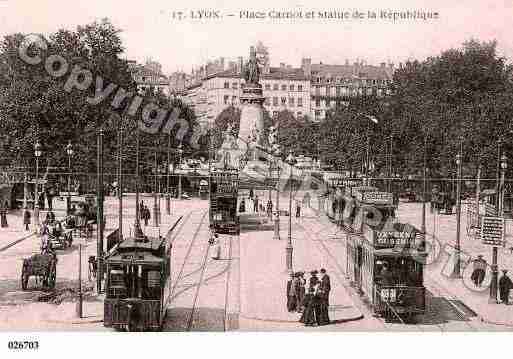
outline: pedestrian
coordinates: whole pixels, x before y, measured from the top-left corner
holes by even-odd
[[[55,195],[55,191],[52,186],[48,191],[47,196],[48,207],[49,211],[52,211],[53,209],[53,198]]]
[[[317,285],[309,288],[307,293],[306,293],[304,302],[305,308],[302,315],[299,320],[300,322],[305,324],[305,326],[315,326],[317,322],[316,314],[317,300],[315,294]]]
[[[272,215],[273,208],[273,204],[271,200],[268,200],[266,207],[266,210],[269,217]]]
[[[500,298],[501,302],[507,305],[509,305],[509,292],[512,287],[513,287],[513,283],[509,277],[507,275],[508,270],[502,270],[503,274],[499,281],[499,286]]]
[[[259,209],[258,207],[259,203],[259,200],[258,195],[255,195],[253,208],[254,212],[258,213]]]
[[[144,222],[146,227],[148,224],[149,219],[150,221],[150,211],[148,207],[144,205]]]
[[[29,226],[31,223],[31,214],[29,210],[25,209],[24,212],[23,224],[25,225],[25,230],[28,231],[29,231]]]
[[[6,214],[7,216],[7,203],[6,201],[6,205],[1,207],[0,210],[0,227],[3,228],[8,227],[7,219]]]
[[[145,206],[143,201],[141,200],[139,207],[139,214],[140,220],[144,220],[144,215],[145,217],[144,210]]]
[[[310,288],[314,287],[319,281],[318,276],[317,278],[318,271],[316,270],[314,270],[310,272],[309,285]]]
[[[329,294],[331,289],[329,276],[326,274],[326,270],[323,268],[321,271],[321,277],[318,290],[318,302],[316,319],[319,326],[326,325],[330,323],[329,316]]]
[[[221,248],[220,243],[217,232],[214,236],[213,249],[211,258],[215,260],[219,260],[221,256]]]
[[[471,275],[471,279],[474,283],[476,287],[481,287],[483,281],[485,276],[487,263],[483,258],[483,255],[478,255],[478,258],[474,259],[473,264],[473,271]]]
[[[254,195],[254,191],[252,187],[249,192],[249,198],[253,199]]]
[[[290,274],[290,278],[287,283],[287,311],[292,312],[296,311],[297,307],[297,298],[296,296],[298,279],[293,272]]]
[[[304,272],[298,272],[298,291],[297,295],[298,301],[298,312],[302,313],[304,311],[305,305],[304,300],[305,302],[306,286],[306,281],[304,277]]]
[[[300,216],[301,210],[301,206],[298,200],[296,203],[296,217],[299,218]]]

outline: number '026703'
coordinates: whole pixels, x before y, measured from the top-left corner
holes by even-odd
[[[39,342],[37,341],[9,341],[8,344],[8,349],[13,350],[35,350],[39,349]]]

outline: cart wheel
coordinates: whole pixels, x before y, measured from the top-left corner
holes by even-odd
[[[27,290],[28,285],[29,275],[23,271],[22,274],[21,278],[21,282],[22,290]]]

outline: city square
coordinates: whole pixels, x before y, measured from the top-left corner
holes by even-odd
[[[298,66],[275,61],[284,55],[280,47],[250,37],[222,51],[205,43],[196,52],[208,49],[218,57],[189,58],[172,69],[154,57],[143,60],[125,47],[136,37],[108,17],[42,33],[35,31],[4,33],[0,54],[0,149],[0,331],[99,332],[436,332],[509,332],[513,328],[512,283],[513,257],[512,135],[513,73],[508,47],[491,36],[457,38],[458,45],[444,43],[426,55],[422,52],[393,61],[385,50],[379,62],[355,55],[352,62],[338,54],[321,59],[313,46],[292,53]],[[292,10],[239,11],[241,19],[296,20],[309,12]],[[439,12],[380,10],[384,19],[439,21]],[[220,10],[172,13],[177,22],[224,18]],[[348,20],[348,10],[319,10],[317,17]]]

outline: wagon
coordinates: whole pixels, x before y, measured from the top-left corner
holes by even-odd
[[[21,285],[23,290],[27,290],[30,277],[35,275],[36,279],[36,283],[41,282],[43,286],[49,289],[53,289],[55,287],[56,279],[56,271],[57,257],[54,252],[47,252],[43,254],[35,254],[28,258],[23,259],[23,263],[21,277]]]
[[[50,244],[52,249],[65,249],[71,246],[73,241],[73,237],[72,235],[73,229],[63,229],[61,224],[55,225],[49,225],[49,232],[50,230],[49,236]]]

